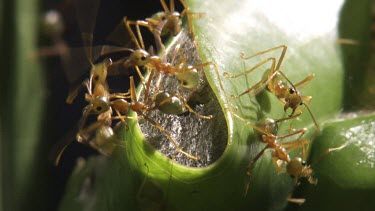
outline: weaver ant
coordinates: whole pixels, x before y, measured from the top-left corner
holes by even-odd
[[[237,75],[230,75],[226,72],[223,74],[228,78],[236,78],[248,74],[252,72],[261,66],[269,62],[273,63],[272,64],[270,70],[269,75],[245,91],[238,95],[232,95],[232,98],[238,98],[246,94],[250,94],[252,96],[257,94],[267,86],[268,90],[275,95],[284,106],[284,111],[291,107],[292,112],[288,117],[296,117],[302,114],[302,110],[297,109],[299,106],[303,105],[309,112],[313,121],[317,131],[319,131],[319,127],[317,123],[313,114],[308,106],[311,100],[312,96],[303,96],[297,88],[305,84],[313,79],[315,75],[309,75],[304,79],[294,84],[290,81],[286,75],[279,69],[286,53],[287,47],[288,46],[282,45],[263,51],[259,52],[251,56],[247,57],[241,52],[241,59],[249,59],[281,48],[282,52],[276,65],[276,58],[269,58],[259,63],[252,68],[244,72]],[[284,80],[287,82],[285,84]]]
[[[249,126],[253,128],[255,132],[259,137],[261,141],[267,144],[252,160],[246,167],[246,174],[248,177],[248,181],[245,188],[245,196],[249,189],[251,173],[249,172],[255,163],[264,153],[268,149],[272,149],[273,151],[271,155],[273,163],[279,173],[288,173],[294,180],[295,185],[298,185],[301,178],[306,178],[309,183],[315,185],[317,184],[317,179],[312,177],[313,171],[312,167],[322,159],[326,155],[333,151],[340,150],[347,146],[348,142],[336,148],[329,148],[319,157],[317,161],[310,165],[305,164],[310,145],[310,139],[301,139],[308,130],[305,128],[299,129],[284,135],[277,135],[278,131],[278,123],[296,117],[288,117],[276,120],[268,118],[261,121],[256,125],[250,123],[229,109],[226,109]],[[289,152],[297,148],[302,148],[302,157],[290,157]],[[305,199],[299,198],[292,198],[290,195],[287,200],[293,203],[301,204],[305,202]],[[277,141],[299,134],[298,138],[292,141],[281,143]]]

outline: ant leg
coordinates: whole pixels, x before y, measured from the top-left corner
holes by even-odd
[[[283,118],[281,118],[274,121],[277,123],[282,122],[287,120],[296,118],[302,114],[303,113],[299,111],[301,110],[297,110],[297,114],[294,114],[290,116]],[[282,101],[281,101],[282,103],[284,102]]]
[[[302,111],[300,110],[296,110],[296,112],[295,113],[290,115],[290,116],[276,120],[275,122],[280,122],[285,121],[291,119],[293,119],[289,125],[289,132],[292,132],[293,130],[292,124],[295,119],[302,114]],[[280,99],[279,100],[284,106],[285,102]]]
[[[159,107],[166,103],[174,97],[176,97],[180,99],[180,100],[184,105],[187,110],[188,108],[188,111],[194,114],[200,118],[205,119],[211,119],[214,117],[211,115],[206,116],[199,114],[192,109],[186,102],[184,98],[180,95],[176,93],[175,93],[173,94],[172,94],[168,97],[166,98],[153,108],[152,109]]]
[[[269,148],[268,144],[266,147],[261,150],[247,166],[246,169],[246,174],[248,178],[248,180],[245,187],[245,191],[244,196],[246,196],[249,189],[250,183],[251,175],[250,171],[252,167],[258,159],[262,156],[265,151],[265,150]]]
[[[302,80],[295,84],[294,83],[294,87],[300,87],[311,81],[315,76],[314,74],[307,76],[306,78]]]
[[[216,74],[218,82],[219,82],[219,86],[224,95],[224,97],[227,105],[228,103],[233,109],[237,110],[238,108],[238,107],[232,104],[227,97],[227,95],[222,82],[220,76],[219,71],[215,63],[211,62],[207,62],[202,64],[201,64],[194,67],[196,69],[203,68],[209,66],[213,66],[215,74]]]
[[[228,72],[224,72],[224,76],[228,78],[235,78],[248,74],[252,72],[263,65],[270,61],[272,62],[272,66],[270,67],[274,67],[276,62],[276,59],[274,58],[269,58],[260,62],[256,65],[250,69],[243,72],[237,75],[229,75]],[[273,69],[275,68],[270,68]]]
[[[135,84],[133,76],[131,76],[130,78],[129,76],[130,84],[130,96],[131,100],[133,103],[137,103],[138,102],[137,100],[136,91]]]
[[[300,134],[297,140],[298,140],[305,134],[307,130],[306,128],[302,128],[302,129],[294,131],[285,135],[279,136],[277,136],[277,139],[282,139],[298,134]]]
[[[89,79],[87,79],[78,85],[77,85],[72,89],[70,90],[68,95],[66,99],[66,103],[68,104],[72,104],[74,100],[77,96],[79,91],[84,87],[86,87],[86,89],[89,95],[92,95],[92,76],[91,74]]]
[[[140,70],[138,66],[135,66],[135,68],[139,77],[140,77],[140,81],[141,80],[144,85],[145,83],[145,77],[144,79],[143,75]]]
[[[119,111],[120,110],[114,109],[116,113],[118,116],[117,116],[121,121],[122,123],[126,124],[126,122],[127,116],[123,116]],[[112,117],[112,120],[116,119],[114,118],[116,117]]]
[[[183,5],[184,9],[181,13],[181,17],[187,16],[187,19],[189,28],[189,32],[194,42],[195,37],[195,33],[193,28],[192,19],[193,18],[195,17],[200,18],[203,16],[203,13],[198,13],[192,12],[188,6],[186,1],[182,0],[180,0],[181,4]]]
[[[165,135],[174,146],[176,149],[178,151],[183,154],[192,159],[197,160],[199,159],[199,156],[194,156],[182,150],[178,145],[172,138],[168,132],[159,124],[147,116],[142,114],[141,114],[145,120],[146,120],[156,127],[158,129],[165,134]]]
[[[70,130],[69,130],[67,134],[65,134],[63,138],[56,144],[53,147],[51,151],[49,156],[50,158],[53,162],[55,166],[58,166],[60,162],[62,156],[67,147],[74,141],[74,138],[72,138],[76,135],[76,131],[75,128]]]
[[[145,80],[145,79],[142,74],[138,66],[135,66],[136,71],[140,79],[142,85],[145,90],[147,90],[147,86]]]
[[[84,85],[80,84],[76,86],[70,90],[66,99],[66,103],[68,104],[72,104],[74,100],[77,96],[79,92],[83,87],[83,86]]]
[[[144,97],[144,101],[146,101],[146,104],[149,105],[150,105],[151,102],[152,104],[152,100],[151,98],[149,102],[149,97],[148,97],[150,93],[151,85],[155,72],[151,70],[150,74],[148,76],[147,84],[146,84]]]
[[[163,55],[165,55],[165,48],[163,42],[162,44],[161,36],[161,32],[166,22],[167,21],[156,21],[150,18],[146,18],[146,21],[139,21],[141,20],[135,21],[126,21],[126,27],[128,30],[132,38],[136,43],[137,47],[140,48],[145,49],[143,38],[140,31],[140,27],[138,26],[142,26],[147,28],[151,31],[154,36],[156,47],[158,52],[162,52]],[[130,24],[135,25],[138,38],[139,42],[137,40],[133,32],[130,27]],[[169,10],[164,1],[165,0],[160,0],[161,3],[165,12],[169,14]]]
[[[306,200],[303,198],[292,198],[292,197],[290,194],[287,199],[287,201],[300,205],[302,205]]]
[[[293,84],[285,74],[280,70],[276,69],[276,70],[284,79],[288,81],[288,83],[292,85],[292,87],[296,89],[296,87],[301,87],[312,80],[315,76],[314,74],[308,76],[304,79],[300,81],[295,84]]]
[[[319,132],[320,131],[319,126],[317,123],[317,122],[308,105],[309,105],[312,97],[310,96],[304,96],[303,98],[304,100],[302,101],[306,101],[303,104],[310,114],[311,117],[314,123],[316,130],[316,132]]]
[[[252,124],[246,120],[241,117],[237,114],[228,108],[224,108],[228,111],[234,116],[236,117],[243,122],[254,129],[261,133],[262,133],[267,136],[274,136],[274,135],[270,133],[265,131],[259,127]]]
[[[169,9],[170,7],[170,12],[176,11],[175,10],[174,0],[170,0],[170,5]]]
[[[160,2],[162,6],[165,13],[170,13],[170,10],[168,8],[167,3],[166,5],[165,0],[160,0]],[[172,2],[170,2],[170,7],[172,7]],[[171,12],[172,11],[174,11],[174,7],[173,10],[171,8]],[[174,1],[173,3],[173,8],[174,6]],[[173,1],[175,0],[170,0]]]
[[[272,85],[273,83],[272,82],[277,72],[274,73],[275,63],[276,62],[275,58],[269,58],[265,60],[257,64],[257,65],[250,69],[238,75],[232,76],[228,75],[227,71],[223,74],[228,78],[234,78],[250,73],[266,63],[270,61],[272,62],[270,74],[270,76],[266,77],[245,91],[238,95],[233,95],[230,97],[234,98],[238,98],[246,94],[248,94],[252,96],[254,96],[260,92],[262,90],[269,84],[273,87]],[[274,92],[272,88],[269,90],[272,92]]]
[[[111,99],[126,99],[130,98],[130,93],[128,92],[124,93],[112,93],[108,95],[108,98]]]
[[[309,149],[310,145],[310,140],[306,139],[298,140],[289,142],[281,143],[280,146],[282,146],[287,150],[285,151],[289,152],[295,149],[300,148],[302,149],[302,160],[304,160],[304,162],[307,158],[307,153]]]
[[[245,57],[244,53],[242,51],[241,56],[241,58],[246,60],[254,57],[260,55],[273,51],[274,51],[281,48],[283,49],[278,61],[277,65],[276,66],[275,70],[279,70],[282,62],[286,53],[287,49],[287,46],[285,45],[282,45],[272,48],[269,49],[264,51],[259,52],[248,57]]]
[[[194,114],[200,118],[205,119],[212,119],[213,117],[212,115],[204,116],[206,115],[201,115],[195,112],[188,104],[183,98],[183,97],[177,94],[173,94],[177,97],[182,101],[184,105],[189,111],[190,112]]]
[[[150,29],[150,25],[147,22],[143,21],[131,21],[126,19],[126,17],[124,17],[123,21],[127,30],[128,30],[130,36],[133,41],[136,45],[138,49],[145,49],[143,40],[142,35],[141,35],[139,26],[142,26],[147,28]],[[135,25],[137,33],[138,39],[137,38],[132,30],[130,25]]]
[[[320,155],[318,159],[312,164],[310,165],[312,166],[316,165],[319,161],[320,163],[320,160],[331,152],[336,151],[342,150],[342,149],[346,147],[351,143],[347,141],[348,142],[346,142],[340,146],[335,148],[331,148],[327,149],[324,153]]]

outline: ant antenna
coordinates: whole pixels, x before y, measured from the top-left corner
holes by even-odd
[[[314,123],[315,127],[318,133],[320,130],[315,118],[310,109],[306,103],[302,102],[302,105],[306,106],[304,107],[307,108],[308,112],[309,112],[312,119]]]

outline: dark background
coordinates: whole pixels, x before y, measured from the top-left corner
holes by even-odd
[[[56,55],[41,58],[42,63],[46,72],[47,78],[47,106],[45,122],[44,126],[48,131],[43,138],[46,144],[41,153],[43,154],[42,158],[41,165],[47,165],[46,171],[39,174],[47,174],[48,180],[42,182],[47,190],[45,192],[48,196],[41,206],[36,206],[48,210],[56,210],[59,202],[64,193],[64,188],[74,167],[78,157],[87,157],[97,152],[86,146],[74,141],[66,148],[58,166],[54,166],[51,157],[52,150],[61,148],[61,144],[74,140],[74,127],[81,117],[83,108],[86,104],[84,100],[84,93],[80,93],[72,104],[68,105],[65,101],[72,83],[68,81],[66,76],[65,71],[79,71],[85,74],[80,77],[83,79],[88,76],[89,69],[86,61],[82,61],[82,67],[76,66],[76,68],[66,69],[60,56]],[[121,0],[108,0],[100,2],[99,9],[96,18],[96,24],[93,31],[94,41],[93,45],[116,44],[107,40],[109,35],[121,22],[124,16],[127,16],[129,20],[142,20],[163,9],[159,1],[155,0],[127,1]],[[68,47],[76,48],[83,47],[75,9],[71,0],[60,1],[44,0],[41,6],[41,21],[44,14],[51,10],[55,10],[60,13],[65,26],[62,37]],[[126,91],[128,88],[128,76],[121,76],[109,78],[110,87],[114,89]],[[54,44],[50,37],[45,33],[42,24],[40,30],[40,49],[44,46],[53,46]],[[146,46],[154,45],[152,37],[149,33],[143,33]],[[181,6],[179,2],[175,2],[177,11],[181,11]],[[118,58],[124,55],[111,55]],[[44,178],[46,175],[39,175]],[[88,11],[90,7],[88,4]]]

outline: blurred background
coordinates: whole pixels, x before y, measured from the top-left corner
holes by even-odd
[[[5,210],[56,210],[63,195],[65,185],[79,157],[87,157],[97,152],[86,146],[73,141],[66,149],[60,161],[59,166],[54,166],[51,156],[53,150],[60,149],[70,140],[74,139],[74,128],[82,114],[82,110],[85,105],[84,94],[80,93],[72,104],[68,105],[65,101],[72,84],[71,75],[82,81],[89,74],[89,67],[85,56],[78,57],[73,64],[66,64],[64,57],[65,48],[71,49],[83,56],[81,34],[72,0],[5,1],[0,2],[0,17],[1,29],[0,33],[1,57],[1,111],[0,115],[1,185],[0,206]],[[97,46],[110,44],[123,46],[130,41],[126,35],[110,40],[110,36],[121,23],[124,16],[131,20],[142,20],[163,9],[159,1],[155,0],[130,1],[118,0],[102,1],[96,0],[84,0],[84,2],[100,2],[95,22],[94,16],[85,21],[96,25],[93,30],[94,41],[93,45]],[[128,90],[128,75],[110,79],[111,88],[124,91]],[[146,46],[153,45],[152,36],[144,36]],[[84,12],[92,11],[92,4],[88,3],[87,10],[82,10],[82,16],[90,16]],[[176,10],[180,11],[181,7],[176,1]],[[46,20],[58,24],[46,25]],[[110,55],[115,58],[123,55]]]

